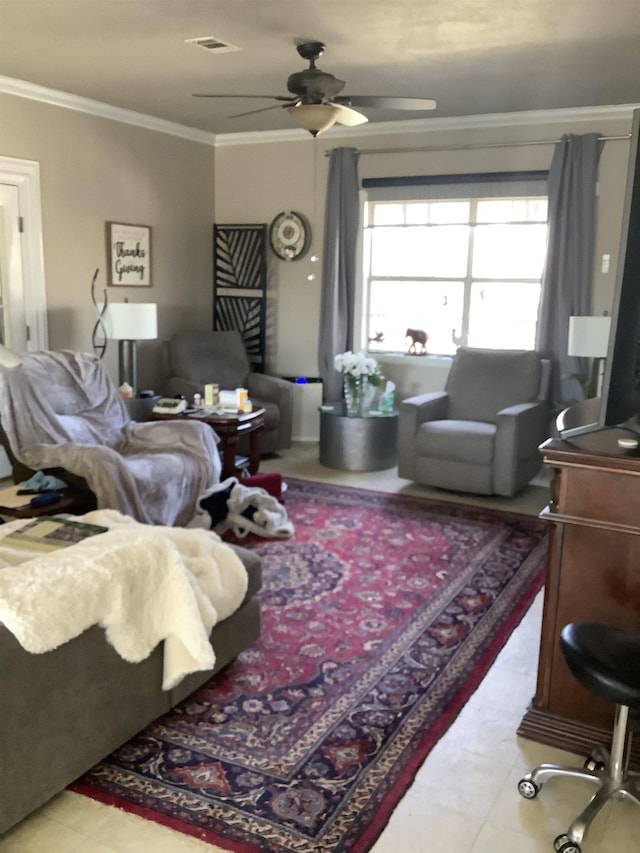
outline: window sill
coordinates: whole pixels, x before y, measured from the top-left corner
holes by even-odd
[[[380,353],[369,351],[368,355],[374,358],[382,364],[391,364],[415,367],[442,368],[449,369],[453,360],[453,356],[428,355],[422,356],[399,353]]]

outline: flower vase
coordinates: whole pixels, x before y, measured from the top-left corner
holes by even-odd
[[[368,377],[365,373],[356,376],[348,374],[344,376],[344,392],[347,417],[361,417],[368,413],[372,403],[375,392],[374,387],[370,385]]]

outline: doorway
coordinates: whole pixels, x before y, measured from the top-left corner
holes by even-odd
[[[0,156],[0,342],[18,354],[37,349],[46,349],[48,345],[47,314],[43,256],[39,166],[38,162]],[[0,479],[10,475],[10,467],[4,450],[0,449]]]

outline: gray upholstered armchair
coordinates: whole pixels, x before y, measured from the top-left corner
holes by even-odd
[[[400,476],[425,485],[463,492],[511,496],[524,487],[541,468],[542,458],[537,448],[550,434],[550,411],[547,399],[550,364],[534,352],[460,348],[454,358],[444,391],[425,394],[405,399],[399,406],[399,432],[398,471]]]
[[[10,454],[15,476],[21,477],[37,471],[55,472],[66,482],[91,492],[99,509],[115,509],[143,523],[171,526],[188,526],[202,518],[197,501],[220,481],[221,462],[213,431],[206,424],[189,420],[137,423],[130,420],[126,407],[104,365],[94,354],[65,351],[26,352],[13,366],[0,366],[0,419],[3,442]]]
[[[221,389],[230,390],[240,387],[245,387],[254,406],[265,408],[265,424],[259,441],[262,453],[269,453],[288,448],[291,444],[294,388],[290,382],[277,377],[251,372],[249,360],[240,333],[234,330],[228,331],[212,331],[173,335],[166,347],[165,383],[162,390],[165,395],[192,397],[194,393],[202,393],[206,383],[218,383]]]

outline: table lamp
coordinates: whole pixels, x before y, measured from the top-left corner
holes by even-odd
[[[106,326],[110,339],[118,340],[119,368],[119,384],[128,383],[136,394],[137,390],[137,340],[152,340],[157,338],[157,305],[153,303],[143,303],[109,303],[106,314]]]
[[[607,355],[611,321],[611,316],[571,316],[569,320],[568,355],[576,357],[584,357],[593,359],[590,386],[590,396],[598,396],[600,392],[602,365]]]

